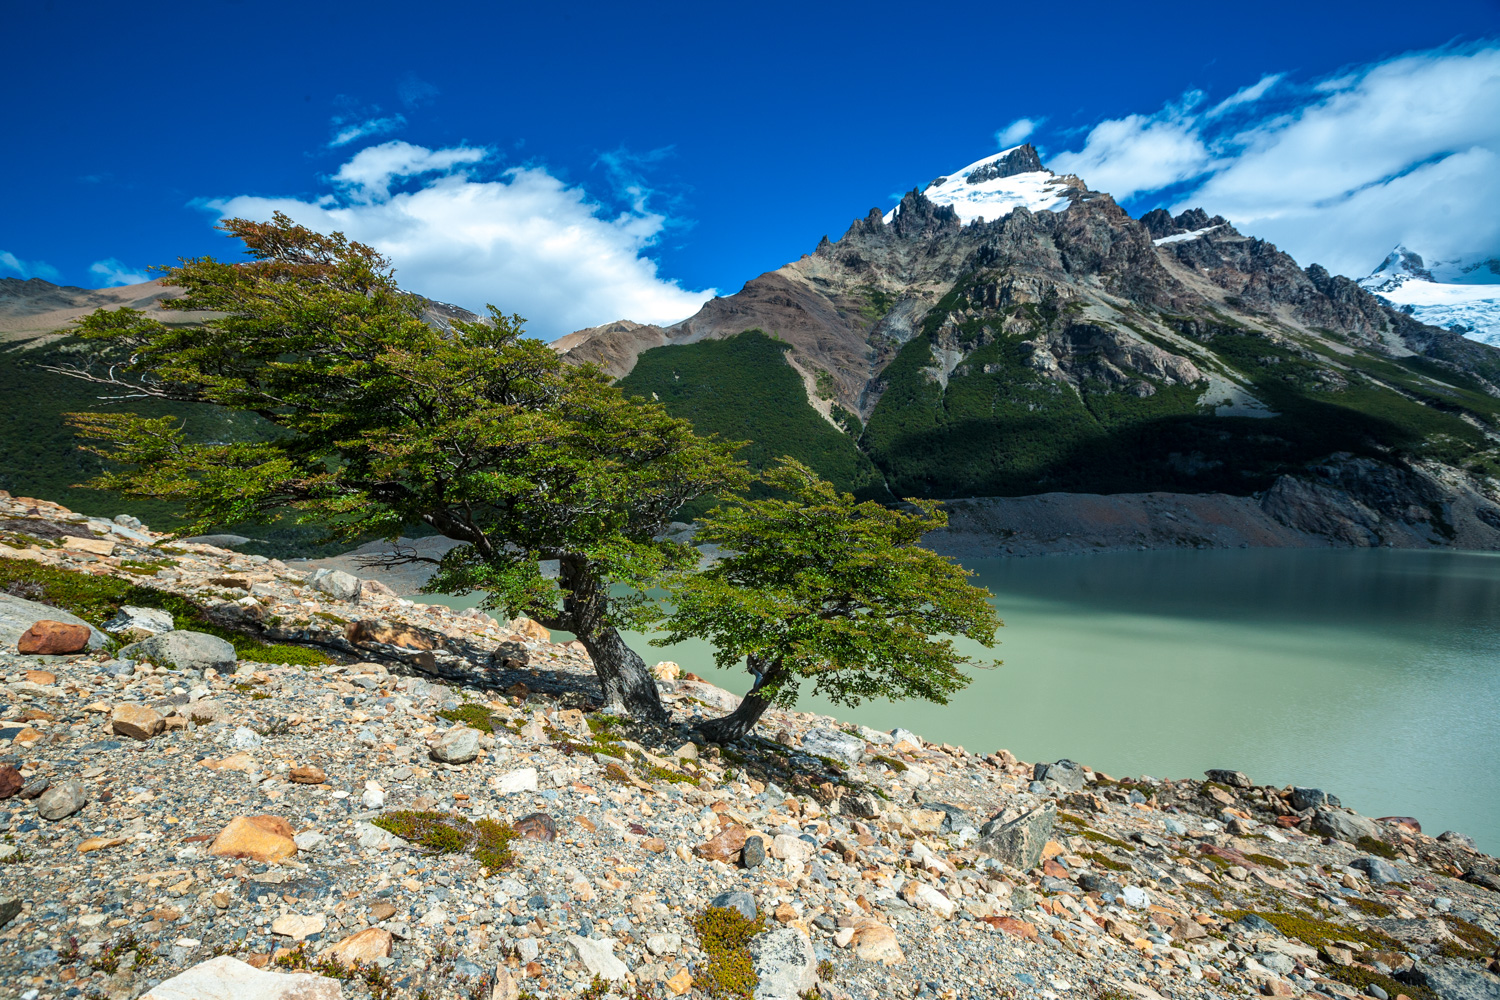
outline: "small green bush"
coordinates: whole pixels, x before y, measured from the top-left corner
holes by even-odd
[[[693,919],[692,925],[704,953],[709,956],[709,962],[701,971],[694,984],[714,1000],[752,1000],[759,981],[748,948],[751,939],[765,929],[766,921],[763,914],[752,921],[735,909],[709,907]]]
[[[474,822],[455,814],[427,811],[398,810],[374,818],[373,825],[436,854],[469,853],[487,869],[499,870],[510,866],[515,860],[509,844],[518,836],[511,825],[488,819]]]

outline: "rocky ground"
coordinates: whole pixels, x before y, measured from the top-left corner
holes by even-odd
[[[1500,869],[1460,834],[1425,835],[1414,820],[1361,818],[1318,789],[1260,787],[1238,772],[1210,772],[1208,780],[1118,779],[1068,761],[1032,764],[796,712],[769,712],[757,738],[722,747],[694,740],[693,723],[733,706],[736,696],[661,664],[661,689],[679,724],[652,728],[601,714],[591,668],[577,644],[554,644],[538,625],[416,604],[342,572],[305,573],[273,560],[168,540],[136,524],[85,518],[39,500],[0,497],[0,997],[49,997],[714,997],[978,1000],[999,997],[1402,996],[1451,1000],[1500,996],[1495,955],[1500,929]],[[134,582],[107,600],[82,584]]]

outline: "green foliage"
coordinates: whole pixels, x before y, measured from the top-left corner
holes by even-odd
[[[1133,871],[1132,867],[1127,863],[1119,861],[1097,852],[1087,852],[1080,855],[1086,858],[1092,863],[1109,870],[1123,872],[1129,872]]]
[[[491,711],[483,705],[468,703],[454,709],[445,709],[436,713],[439,717],[449,721],[463,724],[484,733],[489,733],[494,730],[491,721]]]
[[[766,918],[761,913],[752,922],[737,910],[710,906],[692,920],[692,926],[699,939],[701,949],[710,959],[695,978],[695,985],[714,1000],[752,1000],[759,982],[748,947],[750,940],[766,928]]]
[[[725,339],[654,348],[641,354],[633,370],[617,383],[630,396],[659,399],[671,415],[689,420],[700,433],[714,434],[726,440],[748,441],[740,454],[752,471],[761,472],[782,456],[794,457],[840,488],[865,498],[888,498],[877,470],[849,437],[825,421],[808,402],[803,380],[784,358],[789,346],[755,329]],[[688,517],[702,513],[709,504],[699,503],[685,512]],[[753,495],[762,495],[762,487],[752,487]]]
[[[776,496],[732,499],[706,516],[697,539],[718,544],[734,553],[703,572],[675,577],[667,584],[675,608],[662,624],[667,635],[652,642],[661,646],[700,636],[713,644],[721,668],[744,658],[766,665],[758,694],[767,701],[791,706],[804,679],[811,682],[816,693],[851,706],[869,698],[922,698],[942,704],[969,681],[958,669],[973,662],[959,653],[948,636],[963,635],[992,648],[999,622],[984,590],[970,585],[964,568],[917,545],[923,534],[947,522],[935,503],[915,500],[913,514],[843,494],[798,462],[785,458],[763,478]]]
[[[124,605],[162,609],[172,614],[177,628],[203,632],[230,641],[239,658],[256,662],[298,665],[320,665],[332,662],[326,655],[306,647],[281,644],[268,644],[247,633],[227,628],[209,618],[206,610],[188,598],[121,578],[99,576],[65,570],[34,562],[0,557],[0,591],[61,608],[98,627],[108,620]]]
[[[1331,966],[1321,971],[1330,978],[1351,987],[1363,995],[1367,994],[1367,988],[1372,985],[1379,986],[1388,997],[1406,996],[1412,1000],[1440,1000],[1439,994],[1427,987],[1405,983],[1371,969],[1352,966]]]
[[[1253,912],[1277,928],[1282,934],[1299,939],[1308,946],[1321,949],[1338,940],[1346,940],[1379,950],[1402,951],[1400,944],[1388,936],[1376,931],[1364,930],[1307,916],[1282,912],[1259,912],[1236,909],[1225,912],[1225,917],[1231,921],[1237,921]]]
[[[484,819],[473,822],[459,815],[429,811],[396,810],[374,818],[372,824],[435,854],[449,854],[467,851],[485,868],[497,871],[514,864],[514,856],[509,845],[517,835],[513,827],[493,820]]]
[[[1401,856],[1398,851],[1391,845],[1375,837],[1367,836],[1362,836],[1355,842],[1358,848],[1370,854],[1393,861]]]

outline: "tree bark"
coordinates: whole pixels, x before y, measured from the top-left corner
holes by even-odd
[[[590,634],[579,633],[579,638],[591,657],[605,697],[606,708],[623,712],[635,718],[660,724],[670,724],[671,716],[661,701],[654,677],[640,655],[628,646],[615,628],[605,626]]]
[[[559,559],[560,582],[567,594],[559,621],[575,633],[590,655],[605,698],[606,708],[641,720],[666,725],[672,717],[661,701],[654,677],[640,655],[631,649],[607,619],[609,595],[597,573],[584,558],[573,556]]]
[[[751,732],[773,701],[756,693],[780,677],[783,669],[782,662],[779,658],[761,675],[752,690],[744,696],[739,706],[728,715],[704,723],[699,730],[708,741],[716,743],[728,743],[742,738]]]

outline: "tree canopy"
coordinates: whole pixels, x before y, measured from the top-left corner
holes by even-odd
[[[271,223],[229,219],[220,228],[244,242],[251,260],[232,264],[203,257],[164,269],[162,282],[187,291],[164,308],[218,313],[200,326],[173,327],[131,309],[92,313],[74,332],[102,348],[94,362],[65,373],[122,388],[122,398],[152,396],[254,411],[273,429],[259,441],[190,441],[175,420],[124,413],[74,413],[69,420],[99,453],[119,464],[95,485],[182,504],[198,526],[271,519],[289,508],[345,538],[393,537],[419,523],[461,543],[442,558],[428,592],[485,592],[485,606],[576,633],[592,656],[608,703],[657,721],[667,717],[645,664],[620,638],[617,628],[634,623],[642,589],[696,559],[690,547],[658,538],[676,509],[696,498],[743,486],[747,478],[731,444],[703,437],[653,403],[625,398],[595,366],[566,364],[546,343],[523,336],[523,320],[491,308],[487,321],[438,323],[423,316],[427,301],[398,288],[389,262],[368,246],[311,231],[278,214]],[[558,560],[558,580],[543,579],[537,560]],[[636,596],[611,597],[611,583],[629,584]]]
[[[964,636],[992,649],[1000,622],[984,590],[968,583],[968,570],[918,545],[922,535],[947,523],[935,501],[912,501],[913,511],[894,509],[841,492],[796,461],[784,459],[764,476],[776,495],[767,498],[731,497],[707,515],[694,541],[717,543],[730,553],[709,569],[677,575],[668,585],[673,607],[662,623],[667,635],[652,642],[661,646],[697,636],[712,642],[721,668],[744,660],[757,682],[735,713],[704,726],[706,736],[724,742],[748,733],[769,705],[791,706],[803,682],[836,703],[854,705],[871,698],[922,698],[942,704],[970,681],[959,668],[976,663],[957,649],[951,636]]]

